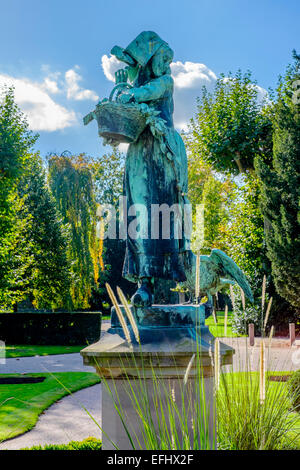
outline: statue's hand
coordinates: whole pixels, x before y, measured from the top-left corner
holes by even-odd
[[[126,104],[134,101],[134,97],[132,93],[128,92],[124,92],[118,96],[118,101],[121,103]]]
[[[115,72],[115,82],[116,84],[123,83],[127,83],[128,77],[128,73],[126,69],[120,69]]]

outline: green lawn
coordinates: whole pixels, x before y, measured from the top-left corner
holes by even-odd
[[[76,353],[88,345],[73,346],[39,345],[6,345],[5,350],[6,358],[27,357],[39,355],[38,356],[54,355],[61,354]]]
[[[209,326],[210,331],[214,336],[219,337],[223,337],[225,336],[224,327],[224,311],[218,311],[217,314],[217,324],[216,324],[212,315],[205,321],[206,325]],[[246,336],[244,335],[239,335],[235,333],[232,332],[232,311],[228,311],[227,328],[227,332],[226,337],[231,337]]]
[[[62,372],[53,374],[47,373],[25,374],[26,377],[46,376],[46,378],[42,383],[28,384],[0,384],[0,441],[8,439],[24,433],[34,427],[40,414],[53,403],[68,394],[68,390],[74,392],[81,389],[95,384],[99,382],[99,378],[96,374],[88,372]],[[1,374],[0,377],[7,377],[18,376],[23,377],[25,376],[14,374]]]

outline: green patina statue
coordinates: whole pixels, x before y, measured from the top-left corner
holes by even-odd
[[[111,54],[126,64],[126,68],[116,72],[116,85],[109,99],[101,101],[93,112],[89,113],[84,119],[85,125],[93,119],[98,121],[99,133],[110,145],[116,145],[122,142],[130,143],[127,153],[124,183],[124,192],[127,198],[127,228],[131,226],[139,211],[139,237],[132,235],[129,229],[126,244],[126,252],[123,270],[124,277],[138,284],[138,288],[132,299],[132,303],[137,307],[149,307],[152,302],[153,279],[163,279],[183,283],[189,290],[194,290],[195,282],[195,255],[190,251],[189,232],[182,221],[182,217],[170,217],[169,237],[163,236],[163,222],[161,218],[155,237],[148,235],[148,229],[153,226],[153,214],[150,208],[165,205],[170,208],[175,205],[182,216],[184,207],[188,202],[186,194],[188,189],[187,158],[184,144],[173,123],[173,92],[174,84],[171,75],[170,64],[173,58],[173,50],[155,32],[145,31],[140,34],[124,49],[118,46],[113,47]],[[252,297],[251,291],[244,275],[233,261],[219,250],[213,250],[212,255],[201,257],[200,270],[200,294],[210,296],[223,286],[221,279],[226,278],[239,283],[248,297]],[[181,237],[175,236],[180,228]]]

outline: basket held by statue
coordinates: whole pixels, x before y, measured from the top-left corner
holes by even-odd
[[[98,125],[98,132],[100,136],[107,139],[111,139],[118,143],[131,143],[135,142],[146,127],[146,117],[140,110],[138,105],[133,103],[125,104],[112,100],[113,96],[116,90],[120,91],[120,86],[117,85],[113,90],[108,101],[103,102],[98,105],[93,113]]]

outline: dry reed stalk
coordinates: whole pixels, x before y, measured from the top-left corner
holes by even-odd
[[[131,342],[130,333],[127,325],[122,312],[119,306],[116,298],[111,287],[107,282],[105,285],[110,298],[116,310],[117,315],[124,332],[126,341],[131,345]]]
[[[129,305],[125,296],[122,290],[117,286],[117,292],[120,300],[123,305],[128,318],[132,328],[136,340],[140,345],[140,338],[138,328],[136,322]]]

